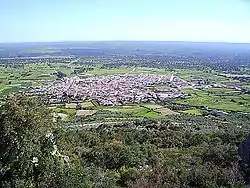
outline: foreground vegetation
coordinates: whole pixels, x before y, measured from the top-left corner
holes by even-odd
[[[138,119],[132,122],[113,125],[106,124],[101,127],[90,129],[69,127],[59,119],[55,120],[53,112],[36,100],[20,96],[16,96],[8,99],[1,108],[0,155],[0,187],[100,187],[210,187],[240,187],[244,185],[248,176],[240,167],[240,157],[237,150],[240,143],[244,141],[249,132],[249,115],[233,113],[222,118],[211,116],[206,117],[200,116],[179,115],[163,120]]]

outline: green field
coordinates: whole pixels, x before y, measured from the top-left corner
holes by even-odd
[[[0,69],[0,96],[9,95],[7,94],[15,93],[31,86],[39,86],[48,81],[55,80],[56,78],[57,77],[52,74],[58,71],[60,71],[64,73],[68,76],[72,76],[72,71],[70,67],[63,63],[34,63],[32,64],[27,64],[22,67],[17,68],[7,67],[8,68],[1,66]]]
[[[71,65],[64,63],[34,63],[32,64],[26,64],[23,66],[18,68],[4,67],[5,66],[0,67],[0,96],[8,95],[19,91],[23,91],[31,86],[41,86],[46,82],[55,80],[58,78],[52,74],[58,71],[65,73],[68,77],[76,75],[71,71],[76,67],[81,67],[81,65]],[[231,111],[250,112],[250,99],[249,95],[239,93],[231,89],[225,88],[209,88],[201,90],[187,89],[183,92],[192,96],[186,99],[180,99],[173,102],[180,105],[187,105],[195,107],[205,107]],[[178,76],[183,79],[190,81],[195,80],[202,80],[211,83],[217,83],[234,82],[236,81],[216,75],[216,73],[196,70],[173,69],[172,70],[144,67],[131,67],[123,66],[116,68],[104,68],[100,65],[91,66],[94,69],[78,75],[91,76],[98,75],[96,76],[118,74],[151,74],[174,75]],[[163,106],[156,104],[142,104],[138,107],[135,108],[108,107],[109,110],[118,111],[124,113],[128,113],[132,115],[143,117],[147,117],[160,118],[165,117],[154,111],[154,110]],[[199,114],[199,111],[185,111],[182,113],[195,114],[193,115]],[[87,106],[83,103],[83,107],[91,109],[96,107],[89,104]],[[245,83],[244,88],[250,88],[249,84]],[[151,86],[154,88],[161,88],[161,85],[157,86]]]
[[[121,74],[157,74],[166,75],[170,75],[174,73],[180,73],[178,72],[173,72],[169,70],[155,68],[141,67],[131,67],[123,66],[116,68],[109,68],[111,69],[100,67],[102,66],[96,66],[95,65],[94,70],[89,71],[85,74],[90,75],[104,75]],[[182,72],[181,70],[180,72]]]
[[[187,99],[180,99],[175,101],[176,104],[188,105],[190,106],[201,107],[205,107],[223,110],[229,111],[233,111],[250,112],[250,99],[249,95],[245,94],[238,93],[231,89],[223,88],[218,88],[214,89],[195,90],[191,89],[184,90],[184,93],[189,94],[191,94],[191,97]],[[211,93],[211,92],[215,92],[216,93]]]
[[[203,112],[201,110],[197,109],[191,109],[182,111],[181,112],[186,114],[200,116],[198,115],[203,115]]]
[[[113,106],[109,107],[105,106],[100,106],[96,108],[113,112],[119,112],[129,114],[132,116],[134,116],[146,118],[164,118],[167,116],[164,116],[157,112],[152,109],[146,108],[142,106],[138,105],[131,105],[127,106]]]
[[[76,113],[76,109],[67,108],[63,108],[61,107],[59,108],[54,108],[53,111],[59,113],[65,114],[70,116],[74,116]]]
[[[90,106],[87,108],[86,109],[101,111],[105,112],[106,111],[112,112],[116,112],[129,115],[130,117],[149,118],[159,119],[160,118],[166,118],[166,116],[162,115],[158,112],[157,112],[152,109],[147,108],[140,105],[134,104],[133,105],[121,106]],[[57,108],[52,108],[54,112],[58,113],[62,113],[67,115],[71,117],[75,115],[76,114],[76,110],[75,108],[59,107],[55,107]]]
[[[65,73],[68,77],[76,75],[72,72],[75,67],[81,67],[81,65],[70,65],[67,63],[33,63],[31,64],[25,64],[24,66],[17,68],[10,67],[6,68],[5,66],[0,67],[0,88],[3,95],[10,93],[8,89],[12,84],[20,84],[21,87],[39,86],[47,81],[54,80],[57,78],[52,74],[58,71]],[[170,75],[174,75],[187,80],[198,79],[202,78],[208,80],[212,83],[218,83],[222,82],[233,81],[223,77],[213,74],[195,70],[187,70],[177,69],[171,70],[154,68],[142,67],[131,67],[123,66],[116,68],[104,68],[100,65],[96,65],[91,67],[94,69],[84,73],[80,73],[79,75],[90,76],[98,75],[97,76],[103,75],[122,74],[153,74]],[[8,91],[3,92],[6,89]],[[8,88],[5,88],[6,85]]]

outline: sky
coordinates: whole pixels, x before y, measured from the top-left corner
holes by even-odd
[[[162,41],[190,41],[250,43],[250,0],[0,0],[0,43],[19,42],[39,42],[62,41],[100,41],[111,40]]]

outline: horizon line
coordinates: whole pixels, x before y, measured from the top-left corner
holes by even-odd
[[[88,42],[163,42],[184,43],[216,43],[233,44],[250,44],[250,40],[249,42],[240,42],[222,41],[201,41],[177,40],[56,40],[54,41],[27,41],[9,42],[0,42],[1,46],[3,44],[16,44],[39,43],[68,43],[83,42],[81,43]]]

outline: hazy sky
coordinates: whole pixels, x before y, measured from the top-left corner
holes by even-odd
[[[81,40],[141,40],[174,41],[215,41],[238,42],[250,42],[250,0],[0,0],[0,42],[17,42],[40,41],[58,41]]]

